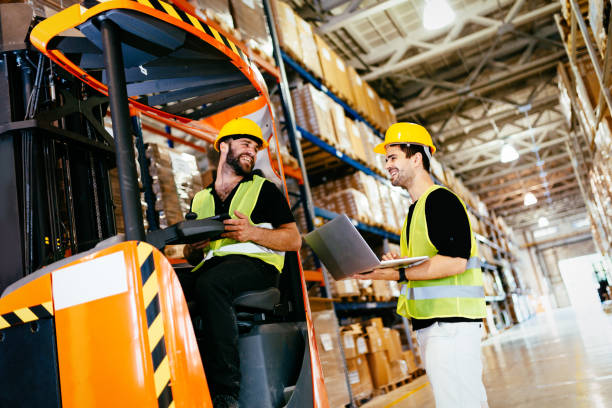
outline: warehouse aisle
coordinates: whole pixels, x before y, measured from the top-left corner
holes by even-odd
[[[483,343],[483,352],[485,371],[485,380],[491,408],[506,407],[552,407],[556,408],[592,407],[597,408],[612,407],[612,316],[604,314],[600,309],[578,310],[568,308],[556,310],[548,314],[541,314]],[[434,407],[432,391],[426,377],[422,378],[391,393],[370,402],[363,408],[404,407]]]

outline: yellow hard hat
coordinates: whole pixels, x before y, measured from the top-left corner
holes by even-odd
[[[219,144],[223,138],[231,136],[239,136],[243,135],[254,139],[261,142],[260,150],[268,147],[268,143],[264,138],[261,129],[257,123],[250,119],[246,118],[237,118],[229,121],[223,126],[215,140],[214,145],[215,150],[219,151]]]
[[[428,131],[422,126],[417,124],[406,122],[399,122],[390,126],[386,132],[384,142],[375,146],[374,151],[375,153],[386,154],[386,146],[393,144],[418,144],[429,147],[432,155],[436,152],[436,148]]]

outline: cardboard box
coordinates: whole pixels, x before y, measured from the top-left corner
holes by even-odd
[[[337,141],[330,110],[329,97],[319,91],[308,83],[307,85],[292,90],[291,94],[294,105],[297,123],[301,127],[314,135],[331,144],[336,145]]]
[[[323,82],[327,87],[333,91],[338,87],[336,85],[337,81],[338,69],[336,63],[336,54],[321,37],[316,34],[314,36],[318,51],[319,58],[322,70],[322,76]]]
[[[367,156],[364,150],[363,144],[360,139],[359,133],[359,128],[355,122],[350,119],[345,117],[347,132],[350,142],[351,147],[350,150],[353,154],[353,158],[358,160],[363,163],[367,162]]]
[[[330,104],[330,111],[335,132],[337,144],[336,147],[340,150],[345,153],[352,153],[352,146],[351,141],[346,124],[346,118],[344,112],[344,108],[330,98],[329,100]]]
[[[352,91],[353,99],[352,104],[353,108],[357,110],[363,117],[367,111],[367,107],[366,92],[364,82],[355,69],[351,65],[348,68],[348,74]]]
[[[370,319],[367,322],[367,326],[372,326],[376,328],[377,330],[381,331],[385,328],[384,327],[382,319],[383,318],[377,317]]]
[[[351,358],[357,357],[357,349],[355,339],[355,335],[351,332],[341,332],[342,342],[343,340],[344,355],[347,360]]]
[[[380,331],[376,327],[372,326],[366,327],[367,339],[367,343],[368,349],[371,353],[380,352],[384,352],[384,346]]]
[[[350,81],[350,74],[348,70],[348,66],[342,57],[336,54],[335,57],[336,69],[337,67],[336,76],[336,82],[335,84],[340,97],[346,102],[350,104],[354,99],[352,88]]]
[[[235,25],[244,40],[243,41],[252,48],[258,49],[268,56],[272,56],[273,50],[271,39],[269,35],[262,2],[261,0],[230,0],[234,22]]]
[[[296,15],[296,26],[301,48],[301,60],[304,66],[318,78],[322,78],[323,74],[317,48],[314,37],[314,33],[311,25],[307,22]]]
[[[384,386],[390,383],[392,379],[391,368],[386,355],[384,351],[378,351],[367,354],[367,358],[371,376],[373,381],[374,386],[377,388]]]
[[[234,28],[234,24],[233,19],[230,8],[230,4],[229,0],[197,0],[196,2],[198,7],[205,10],[206,14],[214,20],[220,23],[221,27],[225,29],[229,28],[232,29]]]
[[[359,293],[359,288],[355,279],[344,279],[339,281],[335,281],[336,292],[337,296],[349,297],[350,296],[359,296],[360,292]]]
[[[347,369],[349,381],[354,399],[362,399],[367,397],[373,392],[373,385],[369,367],[366,356],[358,356],[358,357],[347,359]]]
[[[401,359],[400,360],[390,361],[391,377],[391,384],[406,379],[409,375],[407,362]]]
[[[292,8],[287,3],[277,0],[271,2],[273,9],[280,46],[293,58],[302,61],[302,49],[297,27],[297,20],[296,15]]]
[[[334,407],[344,406],[350,402],[348,389],[346,381],[342,356],[340,351],[338,334],[338,325],[337,318],[333,310],[325,310],[312,313],[315,335],[326,388],[330,405]]]
[[[418,370],[418,365],[415,358],[413,351],[409,350],[402,352],[403,356],[403,360],[407,363],[408,369],[409,374],[411,374]]]
[[[403,359],[403,353],[400,335],[399,331],[391,329],[389,331],[388,347],[387,350],[389,361],[399,360]],[[387,335],[385,332],[385,339]]]

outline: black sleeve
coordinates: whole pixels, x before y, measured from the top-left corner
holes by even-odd
[[[452,193],[445,189],[437,189],[428,196],[425,205],[426,217],[429,237],[431,241],[438,250],[438,254],[451,257],[458,257],[469,259],[471,246],[469,221],[467,214],[458,198]]]
[[[253,211],[251,218],[255,224],[264,223],[271,223],[274,228],[276,228],[283,224],[295,222],[292,212],[286,199],[282,192],[277,188],[275,184],[267,180],[266,180],[262,186],[262,187],[258,201]]]

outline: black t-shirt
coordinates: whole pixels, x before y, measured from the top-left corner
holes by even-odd
[[[429,193],[425,203],[425,211],[428,233],[430,241],[437,249],[439,255],[469,259],[471,247],[469,220],[463,206],[456,195],[445,189],[441,188]],[[417,330],[428,327],[436,322],[469,322],[480,321],[480,319],[472,319],[458,317],[454,318],[412,319],[413,330]],[[407,241],[409,238],[409,229],[416,202],[409,207],[408,220],[406,230]]]
[[[265,180],[263,184],[256,204],[251,214],[251,220],[254,224],[269,223],[276,229],[281,225],[295,222],[292,212],[285,197],[277,187],[270,180]],[[215,204],[215,215],[229,213],[230,204],[241,183],[252,180],[253,176],[251,175],[246,177],[239,183],[235,187],[224,201],[221,200],[214,188],[214,182],[210,185]]]

